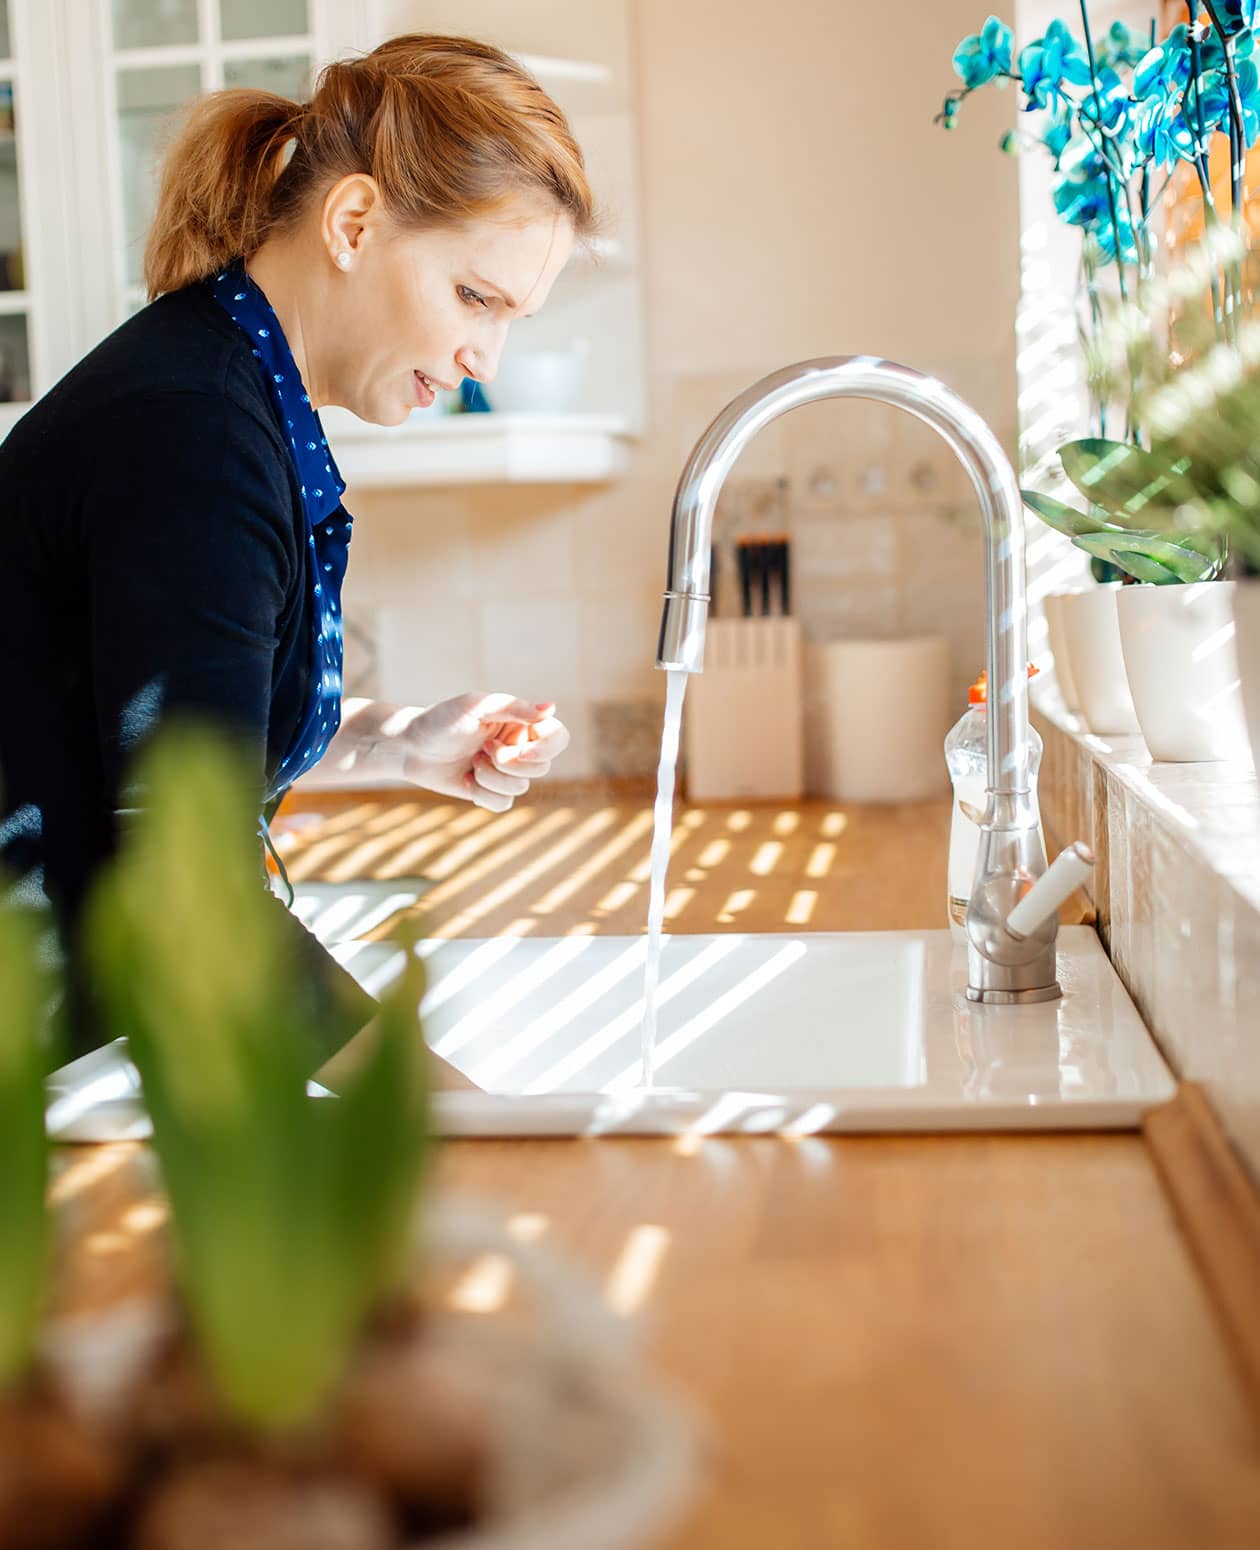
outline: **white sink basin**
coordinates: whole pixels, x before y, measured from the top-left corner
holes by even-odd
[[[1173,1093],[1173,1080],[1090,927],[1071,927],[1059,932],[1061,1001],[1021,1007],[978,1006],[964,998],[965,958],[946,931],[781,935],[676,936],[667,940],[662,961],[655,1088],[638,1087],[645,937],[496,938],[422,943],[430,978],[422,1015],[430,1045],[487,1091],[439,1094],[439,1123],[445,1134],[467,1136],[849,1131],[1128,1128]],[[379,992],[401,966],[401,950],[388,943],[342,943],[332,950],[368,989]]]
[[[423,942],[430,984],[422,1009],[429,1044],[487,1090],[438,1094],[438,1128],[450,1136],[566,1136],[604,1134],[1128,1128],[1174,1092],[1172,1079],[1091,928],[1073,926],[1058,935],[1062,1000],[1023,1007],[983,1007],[965,1000],[965,957],[946,931],[667,937],[661,971],[656,1087],[638,1087],[645,937],[504,938]],[[49,1129],[60,1140],[143,1138],[150,1131],[135,1073],[121,1040],[64,1068],[49,1080]],[[370,991],[379,994],[401,969],[402,949],[389,942],[338,941],[330,930],[329,948]]]

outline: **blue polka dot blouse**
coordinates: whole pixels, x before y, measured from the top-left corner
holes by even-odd
[[[306,522],[307,552],[307,583],[311,593],[314,636],[311,645],[311,676],[305,711],[278,767],[268,797],[274,797],[318,763],[339,726],[342,688],[343,636],[340,599],[353,520],[340,501],[345,487],[279,322],[264,293],[247,274],[242,260],[237,260],[210,281],[210,292],[247,337],[282,421],[298,481]]]

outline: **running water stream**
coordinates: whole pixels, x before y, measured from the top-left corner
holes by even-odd
[[[651,1088],[654,1078],[654,1053],[657,1029],[656,999],[659,976],[666,879],[671,844],[675,775],[680,736],[681,716],[688,675],[684,669],[667,670],[667,694],[654,818],[648,920],[648,948],[645,968],[644,1013],[642,1028],[642,1087]]]

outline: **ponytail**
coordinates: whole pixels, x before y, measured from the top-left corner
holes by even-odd
[[[282,154],[303,114],[301,106],[285,98],[262,90],[228,89],[210,94],[194,103],[164,158],[156,213],[145,248],[144,276],[149,299],[207,277],[235,257],[255,251],[268,228],[272,190],[281,166]]]

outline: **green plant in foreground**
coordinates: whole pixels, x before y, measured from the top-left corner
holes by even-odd
[[[371,1310],[400,1287],[411,1265],[413,1217],[429,1145],[427,1061],[417,1023],[424,971],[408,942],[403,972],[381,1005],[373,1046],[337,1099],[310,1099],[305,1091],[312,1045],[278,935],[278,905],[267,896],[254,845],[248,787],[229,749],[203,732],[176,728],[158,738],[136,770],[144,806],[119,860],[102,881],[89,912],[88,949],[112,1034],[126,1034],[141,1077],[170,1208],[175,1271],[191,1330],[226,1409],[247,1424],[264,1429],[297,1425],[317,1412]]]
[[[1025,504],[1050,526],[1064,534],[1091,557],[1113,564],[1138,580],[1158,584],[1187,583],[1214,579],[1224,566],[1225,546],[1209,529],[1191,459],[1163,445],[1148,451],[1126,443],[1087,438],[1065,444],[1058,450],[1064,473],[1090,503],[1086,513],[1037,491],[1020,491]]]
[[[43,1306],[50,1247],[49,1214],[46,1205],[48,1146],[45,1133],[43,1080],[46,1056],[40,1039],[47,999],[47,977],[39,965],[37,925],[28,912],[0,905],[0,981],[4,1004],[0,1011],[0,1155],[3,1177],[0,1183],[0,1391],[19,1384],[33,1363],[36,1335]]]

